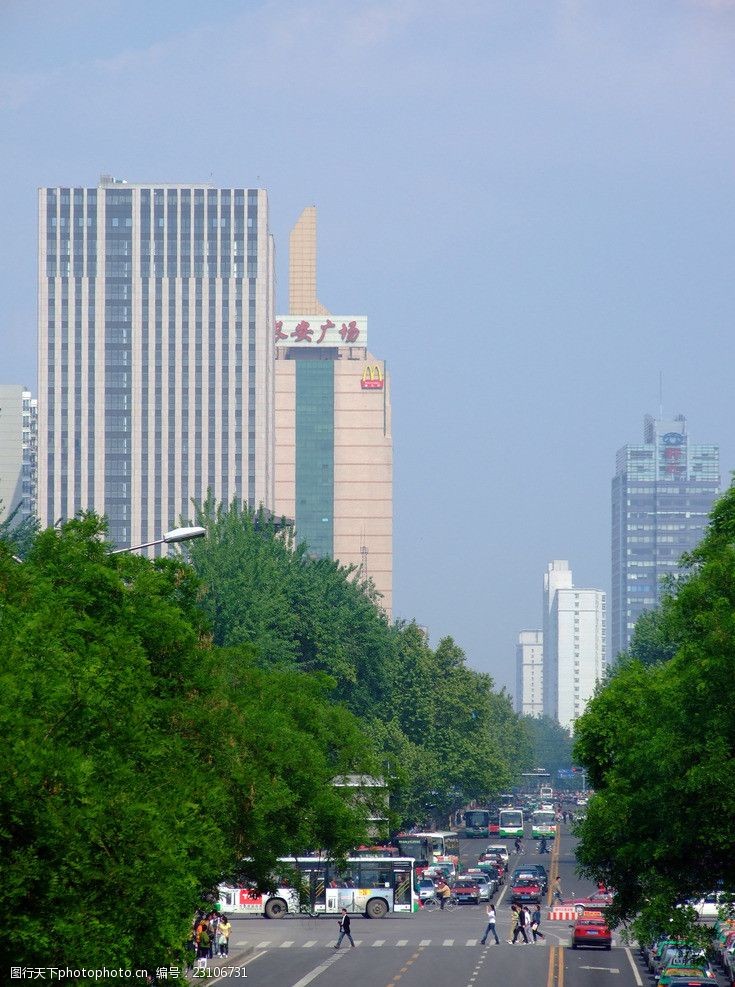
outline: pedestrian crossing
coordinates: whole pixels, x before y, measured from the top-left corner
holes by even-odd
[[[373,948],[397,948],[408,949],[433,947],[446,948],[482,948],[479,938],[459,939],[450,938],[444,939],[425,939],[417,940],[401,939],[395,940],[378,939],[371,941],[355,938],[355,945]],[[335,946],[335,936],[328,939],[318,940],[309,939],[305,941],[289,940],[280,941],[274,940],[249,940],[245,939],[231,942],[231,946],[240,948],[251,946],[258,950],[273,948],[284,949],[316,949]],[[553,944],[565,947],[571,946],[571,941],[562,937],[553,940]],[[541,947],[547,944],[548,939],[529,944]],[[495,947],[491,939],[487,945]],[[502,940],[500,946],[507,946],[506,942]],[[520,941],[515,946],[526,945]]]

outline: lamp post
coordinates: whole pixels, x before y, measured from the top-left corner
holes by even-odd
[[[202,537],[206,535],[206,529],[198,526],[176,528],[164,533],[160,539],[139,545],[122,548],[114,550],[109,554],[118,554],[135,551],[162,544],[172,544]]]

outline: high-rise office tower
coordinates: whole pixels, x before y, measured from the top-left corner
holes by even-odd
[[[544,579],[543,678],[544,714],[554,718],[567,729],[573,728],[575,720],[582,715],[606,669],[606,593],[596,589],[585,589],[574,587],[568,561],[556,560],[548,564]]]
[[[273,371],[274,267],[266,191],[177,184],[130,184],[103,175],[98,188],[46,188],[39,190],[39,517],[45,525],[88,508],[108,516],[110,541],[123,545],[150,541],[192,514],[191,500],[202,501],[209,489],[217,500],[239,499],[253,507],[273,505]]]
[[[338,559],[342,564],[358,566],[362,574],[370,578],[381,595],[380,603],[390,616],[392,605],[392,455],[390,383],[384,362],[374,357],[367,349],[367,318],[354,315],[331,315],[317,298],[316,261],[316,209],[312,206],[304,210],[290,236],[289,316],[278,316],[276,328],[276,512],[295,519],[297,539],[305,541],[314,554]]]
[[[37,451],[37,400],[20,385],[0,385],[0,521],[13,515],[15,523],[36,515]]]
[[[626,445],[617,452],[615,476],[612,481],[612,609],[611,654],[613,659],[629,645],[636,622],[642,612],[657,607],[663,591],[662,578],[677,574],[680,555],[694,548],[704,535],[709,513],[720,492],[719,448],[714,445],[690,444],[685,416],[679,415],[672,419],[657,419],[647,415],[644,420],[644,442],[639,445]]]
[[[543,633],[538,630],[526,630],[519,633],[516,649],[516,672],[515,709],[518,714],[538,717],[543,715]]]

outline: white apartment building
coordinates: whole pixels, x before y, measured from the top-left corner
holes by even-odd
[[[543,632],[536,630],[524,630],[519,633],[516,649],[516,668],[515,711],[521,715],[538,717],[543,715]]]
[[[605,671],[606,665],[606,594],[599,590],[574,587],[571,569],[567,561],[555,560],[548,565],[544,578],[544,654],[543,658],[544,714],[554,718],[567,729],[573,729],[574,722],[584,711]]]
[[[210,490],[218,502],[237,499],[250,506],[272,508],[274,500],[274,248],[268,225],[268,202],[265,190],[178,184],[134,184],[103,175],[97,188],[44,188],[39,190],[39,471],[38,514],[43,525],[90,508],[108,517],[110,540],[122,546],[151,541],[192,514],[191,500],[202,501]]]
[[[16,384],[0,385],[0,520],[9,517],[16,509],[15,522],[36,514],[37,400],[31,396],[31,392]]]

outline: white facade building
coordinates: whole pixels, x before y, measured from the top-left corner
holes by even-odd
[[[15,522],[35,514],[36,506],[37,400],[20,385],[0,385],[0,521],[16,511]]]
[[[516,649],[516,672],[515,709],[518,714],[538,717],[543,715],[543,632],[536,630],[526,630],[519,633]]]
[[[274,255],[265,190],[178,184],[134,184],[103,176],[97,188],[44,188],[39,191],[39,473],[38,512],[43,525],[74,516],[79,510],[92,509],[108,517],[110,540],[120,545],[147,543],[192,514],[192,500],[203,501],[210,489],[217,502],[237,499],[253,508],[274,503]]]
[[[573,587],[572,573],[566,561],[555,560],[548,565],[544,580],[544,714],[556,719],[565,728],[572,729],[575,721],[584,711],[605,671],[606,665],[606,594],[599,590]]]

